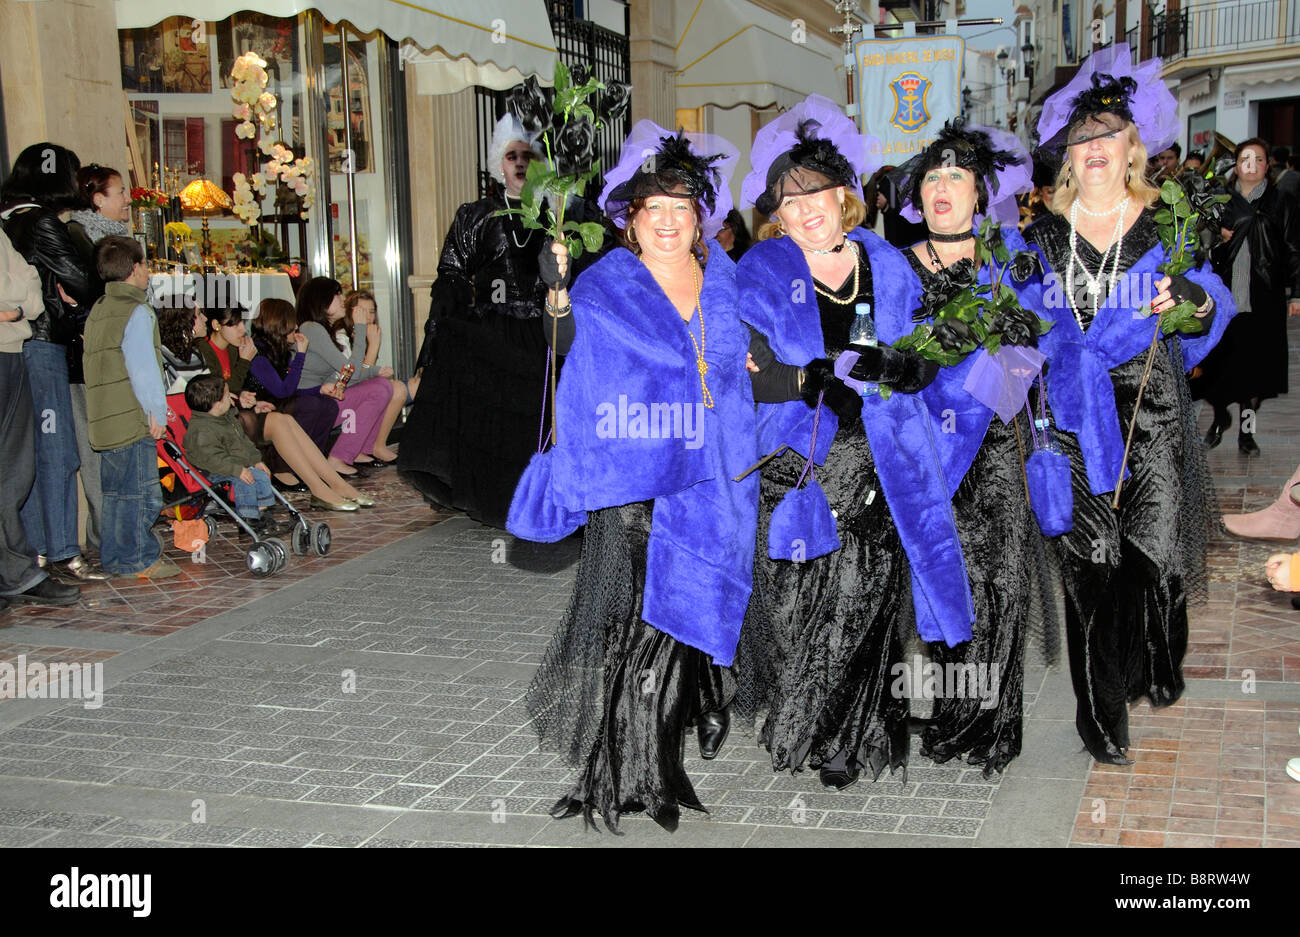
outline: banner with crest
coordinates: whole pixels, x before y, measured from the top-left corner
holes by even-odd
[[[899,165],[930,144],[945,121],[959,115],[965,41],[955,36],[925,36],[894,39],[869,39],[858,42],[855,47],[858,86],[859,122],[864,131],[880,138],[885,165]]]

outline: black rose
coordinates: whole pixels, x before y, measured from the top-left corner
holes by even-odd
[[[945,318],[939,320],[932,325],[932,335],[946,351],[954,352],[961,351],[968,345],[977,341],[977,337],[969,325],[959,320]]]
[[[612,81],[607,83],[600,97],[599,110],[603,120],[608,124],[613,124],[622,119],[629,108],[631,85],[625,83]]]
[[[520,122],[525,132],[531,134],[536,134],[551,124],[552,108],[549,89],[542,89],[535,76],[509,90],[507,104],[509,110]]]
[[[1040,270],[1039,256],[1034,251],[1020,251],[1015,254],[1010,264],[1010,272],[1013,280],[1017,282],[1024,282]]]
[[[1035,314],[1022,308],[1003,310],[992,320],[989,326],[991,332],[1000,334],[1002,344],[1037,347],[1039,334],[1039,319]]]
[[[929,318],[961,292],[974,286],[976,279],[975,266],[969,258],[963,258],[952,265],[937,272],[925,285],[922,300],[923,307]]]
[[[554,143],[554,151],[558,172],[563,175],[579,174],[591,168],[595,137],[595,126],[585,117],[570,120],[557,134]]]
[[[590,77],[590,69],[584,64],[579,63],[570,66],[571,85],[575,87],[580,87],[586,84]]]

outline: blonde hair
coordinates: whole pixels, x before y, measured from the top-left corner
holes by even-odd
[[[845,197],[842,207],[842,222],[843,231],[847,234],[863,223],[867,214],[866,206],[852,190],[846,187]],[[785,235],[778,221],[770,220],[758,226],[755,240],[760,241]]]
[[[1126,185],[1128,195],[1149,207],[1159,198],[1159,188],[1151,184],[1146,177],[1148,152],[1140,137],[1136,127],[1132,122],[1128,122],[1125,129],[1130,146],[1131,168]],[[1055,188],[1047,207],[1057,215],[1066,215],[1080,192],[1073,178],[1068,152],[1058,171],[1055,182]]]

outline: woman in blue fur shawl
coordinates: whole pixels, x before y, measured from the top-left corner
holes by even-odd
[[[742,708],[767,714],[759,733],[777,770],[819,769],[823,785],[842,790],[867,770],[874,776],[907,764],[908,698],[891,690],[902,658],[908,614],[909,570],[897,517],[912,517],[910,532],[932,527],[936,582],[960,568],[960,551],[942,486],[937,484],[937,460],[916,393],[934,378],[936,365],[885,345],[908,330],[919,296],[902,254],[878,237],[856,226],[864,217],[859,178],[869,171],[868,142],[832,101],[814,95],[758,133],[742,195],[777,224],[768,225],[738,266],[742,316],[753,331],[759,456],[774,454],[762,467],[755,595],[741,644]],[[969,618],[956,589],[953,597],[924,596],[926,621],[969,631]],[[855,318],[875,327],[881,344],[856,346],[861,355],[854,372],[837,376],[834,360],[848,345]],[[888,382],[895,391],[888,401],[847,387],[842,377]],[[809,472],[815,481],[792,495]]]
[[[930,658],[948,674],[975,674],[958,687],[946,680],[934,701],[932,716],[922,736],[922,753],[941,763],[957,756],[984,767],[985,773],[1000,772],[1021,751],[1025,640],[1032,608],[1037,620],[1053,618],[1042,540],[1027,500],[1022,451],[1031,434],[1021,416],[1030,379],[1022,379],[1016,393],[999,402],[996,393],[979,399],[970,389],[973,372],[1012,355],[1018,361],[1040,343],[1041,283],[1036,261],[1013,224],[993,227],[983,235],[990,245],[1000,241],[1010,252],[998,280],[1016,292],[1019,308],[987,316],[989,329],[998,333],[1003,350],[992,356],[980,348],[955,365],[942,368],[936,381],[923,391],[939,439],[976,614],[971,640],[951,646],[941,640],[930,643]],[[976,215],[1004,223],[1018,218],[1017,193],[1032,188],[1030,156],[1010,133],[958,124],[945,126],[932,144],[897,172],[906,201],[903,216],[923,215],[928,237],[905,252],[925,300],[915,319],[930,322],[935,312],[954,298],[993,281],[992,262],[977,265]],[[934,332],[939,347],[953,352],[970,347],[970,339],[941,329]],[[1030,352],[1027,366],[1037,370],[1040,358]],[[1020,270],[1009,258],[1023,251]]]
[[[703,810],[683,766],[684,732],[694,723],[702,757],[714,757],[728,729],[726,710],[736,686],[729,670],[750,595],[757,506],[757,478],[734,482],[755,460],[753,399],[746,370],[748,335],[738,316],[734,264],[712,238],[731,207],[726,180],[737,150],[718,138],[674,135],[644,120],[635,126],[618,165],[608,173],[600,204],[622,232],[622,243],[578,277],[571,294],[564,288],[569,257],[561,243],[542,255],[543,276],[548,285],[546,335],[566,360],[556,399],[557,443],[530,463],[515,494],[506,528],[524,539],[554,541],[586,524],[573,598],[525,700],[540,737],[580,770],[578,781],[550,811],[557,818],[598,813],[615,833],[621,814],[644,811],[666,830],[676,829],[680,806]]]
[[[1026,229],[1026,237],[1042,254],[1048,272],[1044,297],[1057,323],[1042,341],[1052,363],[1046,379],[1048,406],[1071,464],[1073,529],[1056,540],[1064,584],[1067,644],[1077,701],[1076,726],[1089,752],[1101,763],[1129,764],[1128,703],[1145,696],[1157,708],[1177,702],[1184,689],[1182,664],[1188,641],[1188,597],[1204,584],[1204,546],[1210,530],[1206,502],[1209,478],[1185,375],[1215,345],[1235,310],[1231,296],[1207,265],[1171,279],[1156,269],[1166,258],[1152,207],[1158,192],[1143,179],[1147,154],[1165,148],[1178,130],[1176,103],[1160,79],[1157,60],[1133,68],[1126,44],[1094,52],[1073,81],[1046,102],[1038,130],[1046,148],[1064,153],[1050,214]],[[1203,327],[1199,335],[1161,341],[1142,387],[1157,314],[1184,300],[1192,302]],[[1137,410],[1127,462],[1124,438]],[[1122,477],[1118,510],[1112,508],[1113,495]]]

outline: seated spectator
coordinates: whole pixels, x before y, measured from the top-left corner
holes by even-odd
[[[293,417],[275,411],[274,404],[256,399],[256,395],[245,387],[249,364],[256,356],[256,348],[246,335],[241,313],[239,309],[221,309],[205,315],[206,325],[200,330],[196,323],[189,347],[196,346],[205,366],[226,380],[228,389],[245,408],[240,410],[239,417],[246,434],[263,450],[263,462],[270,461],[266,456],[278,457],[292,474],[282,481],[282,487],[293,491],[301,483],[312,493],[312,507],[338,511],[353,511],[360,507],[372,507],[376,502],[349,485],[331,467],[322,453]],[[190,353],[186,345],[187,333],[181,324],[189,313],[168,313],[169,333],[174,343],[169,349],[179,360],[188,360]],[[238,348],[238,354],[232,357],[231,348]]]
[[[373,294],[367,291],[352,291],[345,297],[343,313],[332,321],[335,341],[346,354],[351,355],[351,335],[354,329],[364,327],[367,338],[366,365],[374,365],[377,361],[382,341],[382,332],[378,322],[377,303]],[[404,382],[392,378],[393,394],[380,425],[373,453],[381,462],[388,463],[395,460],[395,454],[388,446],[388,437],[404,407],[414,401],[419,383],[418,375]]]
[[[340,474],[353,474],[356,470],[352,465],[374,461],[375,444],[381,424],[394,395],[392,369],[365,363],[368,336],[365,328],[357,329],[353,335],[351,353],[346,355],[336,342],[335,333],[341,330],[343,304],[342,287],[330,278],[316,277],[304,284],[297,297],[297,318],[300,332],[307,337],[308,343],[299,394],[315,392],[325,385],[333,385],[334,397],[341,401],[337,423],[344,428],[329,454],[329,465]],[[381,449],[378,457],[387,462],[395,460],[395,454]]]
[[[197,350],[196,343],[207,337],[207,316],[204,310],[196,305],[192,308],[182,305],[172,305],[156,310],[161,338],[165,380],[168,396],[183,394],[188,381],[196,376],[208,373],[208,367]]]
[[[248,522],[258,540],[292,529],[293,522],[277,523],[272,512],[276,500],[271,485],[270,472],[257,449],[248,438],[236,417],[231,412],[231,396],[223,379],[216,373],[193,378],[186,386],[185,399],[191,410],[191,418],[185,438],[185,455],[190,464],[208,475],[209,481],[231,484],[237,513]]]
[[[34,418],[21,347],[31,335],[31,322],[44,312],[40,274],[13,249],[7,237],[0,233],[0,452],[5,453],[5,469],[0,474],[0,610],[14,604],[71,605],[80,599],[80,587],[57,582],[38,564],[36,551],[27,544],[19,509],[27,499],[35,480]]]
[[[12,172],[0,189],[0,220],[14,248],[39,272],[45,309],[32,323],[32,336],[22,347],[34,412],[43,415],[34,434],[37,465],[36,482],[20,513],[27,541],[60,577],[84,581],[104,580],[110,577],[84,559],[78,539],[77,473],[81,467],[77,443],[77,418],[70,384],[82,384],[83,332],[87,314],[101,290],[92,267],[76,249],[63,218],[82,203],[76,185],[80,163],[75,153],[53,143],[38,143],[25,148],[15,161]],[[93,534],[97,519],[89,518]]]
[[[333,389],[328,385],[314,392],[299,393],[302,371],[306,358],[307,339],[297,329],[296,311],[292,303],[277,299],[266,299],[259,304],[252,325],[254,343],[258,353],[251,361],[249,378],[245,386],[252,389],[259,399],[274,403],[278,412],[292,416],[321,452],[328,451],[331,429],[338,420],[339,402],[327,393]],[[287,480],[277,471],[276,480],[287,486]]]
[[[144,578],[167,578],[179,575],[180,569],[165,558],[151,528],[164,504],[158,477],[156,441],[165,433],[167,415],[157,323],[145,292],[150,277],[139,243],[128,237],[108,236],[96,246],[96,266],[107,292],[94,306],[86,323],[85,360],[89,442],[101,455],[101,483],[103,491],[103,526],[101,532],[101,556],[105,569],[114,574]]]

